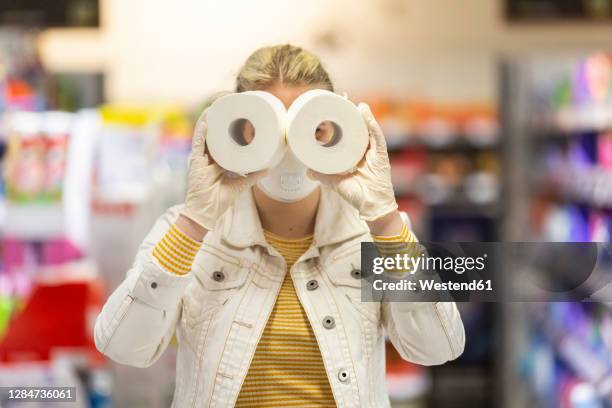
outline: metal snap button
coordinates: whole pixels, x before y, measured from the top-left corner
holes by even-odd
[[[351,270],[351,276],[356,279],[360,279],[361,277],[361,270],[356,268],[355,268]]]
[[[156,289],[158,285],[157,282],[153,282],[150,284],[151,288]]]
[[[318,285],[318,281],[313,279],[314,280],[309,280],[306,285],[307,289],[307,290],[312,291],[318,288],[319,284]]]
[[[221,271],[214,271],[212,275],[213,280],[217,281],[218,282],[223,281],[225,278],[225,276],[223,272]]]
[[[348,382],[349,378],[349,374],[347,370],[346,370],[343,369],[338,372],[338,378],[341,382],[345,383]]]
[[[330,316],[326,316],[323,320],[323,324],[324,328],[329,329],[331,329],[335,327],[335,320]]]

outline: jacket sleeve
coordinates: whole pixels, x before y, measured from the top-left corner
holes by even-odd
[[[180,315],[182,295],[191,278],[191,274],[180,275],[172,273],[162,267],[159,262],[152,254],[155,245],[163,238],[177,218],[181,207],[177,205],[170,208],[158,219],[139,247],[134,263],[127,273],[125,279],[109,297],[97,318],[94,330],[95,343],[98,350],[116,362],[137,367],[147,367],[156,362],[166,348],[172,338]]]
[[[465,330],[455,302],[428,302],[394,301],[390,300],[382,303],[382,321],[392,343],[403,358],[408,361],[423,365],[438,365],[459,357],[463,352],[465,344]],[[418,240],[410,230],[410,222],[406,214],[402,214],[405,225],[400,235],[389,237],[373,236],[375,243],[383,243],[379,248],[379,252],[388,256],[398,253],[407,253],[413,256],[418,245]]]
[[[383,323],[392,343],[403,359],[415,363],[423,365],[438,365],[459,357],[463,352],[465,344],[465,333],[463,324],[455,302],[383,302],[382,307],[382,315]]]

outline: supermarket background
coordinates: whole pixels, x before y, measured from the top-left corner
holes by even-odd
[[[191,130],[203,101],[215,91],[232,89],[234,76],[247,55],[259,46],[287,42],[303,46],[321,55],[339,91],[346,91],[354,101],[369,101],[388,138],[398,202],[410,216],[420,239],[434,241],[609,241],[612,230],[612,0],[468,0],[288,1],[105,0],[1,0],[0,5],[0,279],[0,386],[33,385],[79,385],[79,403],[69,407],[167,407],[172,396],[175,350],[171,346],[160,361],[147,370],[114,365],[95,351],[90,331],[98,309],[131,264],[136,248],[160,212],[183,199]],[[612,309],[603,302],[542,304],[496,303],[460,303],[467,334],[466,352],[459,360],[439,367],[425,368],[402,362],[390,346],[388,352],[388,390],[396,407],[612,407]],[[612,274],[612,266],[602,264],[601,270]]]

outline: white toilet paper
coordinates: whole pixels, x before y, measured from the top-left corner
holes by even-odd
[[[209,151],[214,160],[225,169],[240,174],[244,174],[269,168],[275,165],[280,161],[286,150],[285,133],[285,123],[286,111],[282,102],[272,94],[260,91],[248,91],[224,96],[215,101],[209,109],[207,117],[208,127],[206,142]],[[249,120],[255,129],[253,141],[245,145],[243,139],[235,134],[236,128],[240,127],[240,120]]]
[[[348,171],[354,167],[362,158],[368,145],[369,140],[367,127],[358,109],[353,103],[339,95],[325,90],[312,90],[302,94],[293,102],[288,111],[287,118],[287,142],[295,156],[308,167],[316,171],[327,174],[336,174]],[[316,139],[315,134],[317,127],[326,120],[334,123],[334,136],[327,144],[322,144]]]

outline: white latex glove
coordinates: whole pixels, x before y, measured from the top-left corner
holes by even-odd
[[[266,174],[266,170],[255,172],[245,176],[241,176],[227,171],[214,162],[206,151],[205,142],[207,131],[206,109],[199,118],[196,124],[192,141],[192,150],[189,158],[188,183],[184,209],[180,213],[208,230],[212,230],[220,216],[229,208],[239,193],[253,186],[258,180]]]
[[[368,150],[353,172],[346,174],[337,174],[329,175],[316,172],[308,169],[308,176],[330,187],[341,195],[345,200],[358,209],[361,218],[366,221],[373,221],[398,209],[391,180],[390,166],[384,134],[367,104],[361,103],[358,107],[368,127],[370,141]]]

